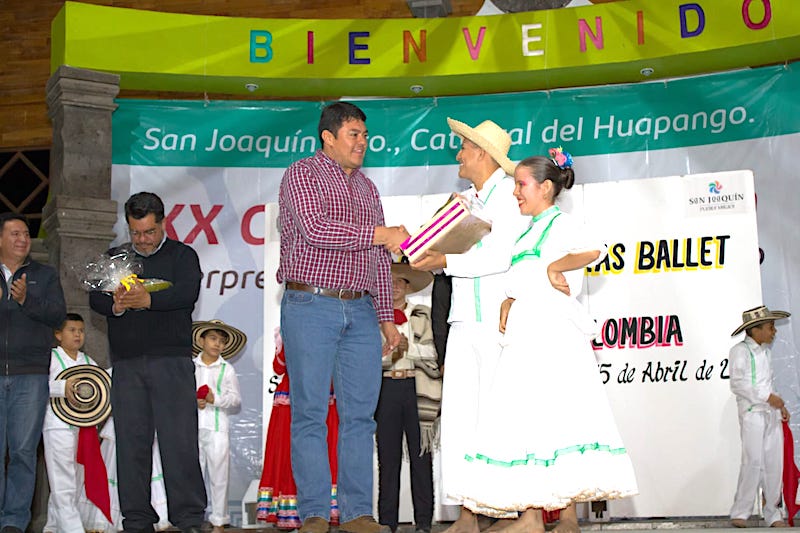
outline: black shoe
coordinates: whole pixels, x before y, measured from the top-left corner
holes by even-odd
[[[0,531],[0,533],[24,533],[23,530],[17,527],[8,525],[9,526],[4,526]]]
[[[431,528],[429,527],[418,527],[415,529],[415,533],[431,533]]]

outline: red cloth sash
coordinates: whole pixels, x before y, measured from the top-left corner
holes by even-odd
[[[78,463],[84,466],[85,490],[88,499],[102,512],[109,522],[113,523],[110,511],[110,500],[107,471],[101,453],[98,431],[96,427],[81,427],[79,430],[77,455],[76,459]]]

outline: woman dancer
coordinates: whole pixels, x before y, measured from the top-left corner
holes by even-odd
[[[520,162],[515,173],[515,193],[521,213],[532,216],[530,227],[517,239],[509,275],[508,298],[502,305],[500,328],[504,335],[502,353],[487,400],[481,403],[478,435],[484,436],[465,458],[464,466],[471,469],[475,483],[465,498],[465,506],[476,513],[503,517],[510,511],[520,511],[520,517],[502,529],[507,533],[544,531],[541,511],[568,508],[561,531],[577,530],[574,502],[613,499],[638,493],[630,458],[620,438],[598,371],[590,341],[598,329],[577,298],[582,288],[583,268],[601,260],[607,251],[605,245],[595,240],[584,226],[554,204],[562,189],[569,189],[574,183],[571,155],[558,149],[551,150],[551,157],[531,157]],[[554,417],[562,422],[546,431],[535,420],[540,416]]]

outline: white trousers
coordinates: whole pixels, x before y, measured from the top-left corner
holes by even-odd
[[[78,428],[54,428],[43,431],[44,453],[50,488],[50,494],[48,502],[48,519],[44,531],[51,531],[59,533],[83,533],[84,529],[78,508],[79,495],[82,491],[82,465],[77,464],[76,459],[78,436]]]
[[[480,408],[480,398],[483,397],[492,381],[500,352],[498,324],[466,323],[453,323],[448,336],[443,384],[441,424],[441,453],[442,483],[444,495],[442,503],[446,505],[460,505],[463,501],[450,495],[464,494],[470,484],[465,480],[463,463],[465,454],[474,451]]]
[[[774,409],[767,411],[746,412],[739,415],[742,446],[742,458],[736,493],[730,515],[732,519],[747,519],[751,515],[759,487],[762,488],[765,501],[763,511],[764,519],[767,525],[783,519],[781,511],[783,458],[783,436],[779,411]]]
[[[199,433],[199,457],[208,499],[208,506],[206,510],[209,522],[214,526],[221,526],[231,522],[228,512],[229,450],[229,437],[227,432],[220,432],[200,428]]]

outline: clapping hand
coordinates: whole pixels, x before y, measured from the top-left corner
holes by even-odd
[[[11,297],[20,305],[24,304],[26,297],[27,285],[26,278],[27,274],[23,274],[19,278],[13,281],[10,288]]]

